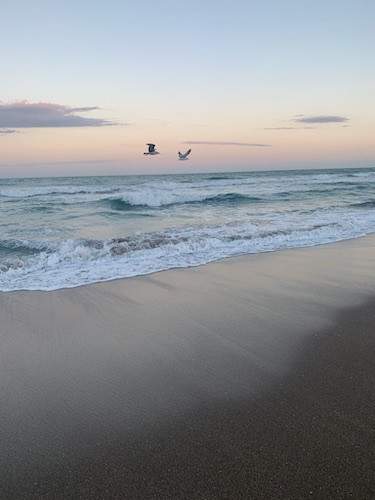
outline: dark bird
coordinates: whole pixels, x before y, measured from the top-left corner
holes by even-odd
[[[144,155],[156,155],[160,153],[154,148],[156,148],[155,144],[147,143],[148,148],[148,152],[144,152]]]

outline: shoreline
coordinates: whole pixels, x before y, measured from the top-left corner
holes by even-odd
[[[303,246],[280,248],[282,249],[267,250],[251,253],[246,253],[218,258],[218,259],[199,264],[188,266],[173,267],[130,276],[118,277],[106,279],[75,285],[53,289],[28,289],[6,290],[0,290],[0,294],[7,294],[23,292],[43,292],[48,293],[74,289],[83,287],[92,286],[126,280],[138,279],[150,276],[150,277],[159,275],[161,273],[185,270],[189,270],[197,268],[204,268],[209,265],[224,263],[228,261],[246,258],[266,254],[272,254],[282,252],[286,252],[307,249],[311,249],[328,246],[346,244],[344,243],[375,237],[375,232],[372,232],[358,236],[346,238],[334,241]]]
[[[40,291],[6,292],[0,294],[2,361],[0,368],[1,385],[0,444],[1,484],[4,498],[184,498],[352,498],[371,498],[375,493],[372,465],[375,459],[371,443],[375,432],[372,409],[375,405],[375,335],[375,235],[332,244],[236,257],[198,267],[164,271],[148,275],[47,292]]]

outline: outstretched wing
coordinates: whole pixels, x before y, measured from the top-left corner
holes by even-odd
[[[178,152],[179,159],[183,160],[187,159],[188,155],[191,153],[191,149],[188,150],[188,151],[184,153]]]
[[[151,153],[155,151],[155,144],[147,143],[149,153]]]

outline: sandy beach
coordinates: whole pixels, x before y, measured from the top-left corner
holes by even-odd
[[[0,294],[1,339],[0,390],[1,397],[0,426],[1,498],[125,498],[129,499],[278,498],[375,498],[375,329],[375,237],[371,236],[334,244],[239,257],[194,268],[167,271],[145,276],[49,292],[13,292]]]

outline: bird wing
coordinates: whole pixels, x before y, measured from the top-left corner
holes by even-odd
[[[148,150],[150,153],[155,151],[155,144],[148,143],[147,146],[148,146]]]
[[[186,159],[191,152],[191,149],[188,150],[184,153],[178,152],[178,155],[180,159]]]

